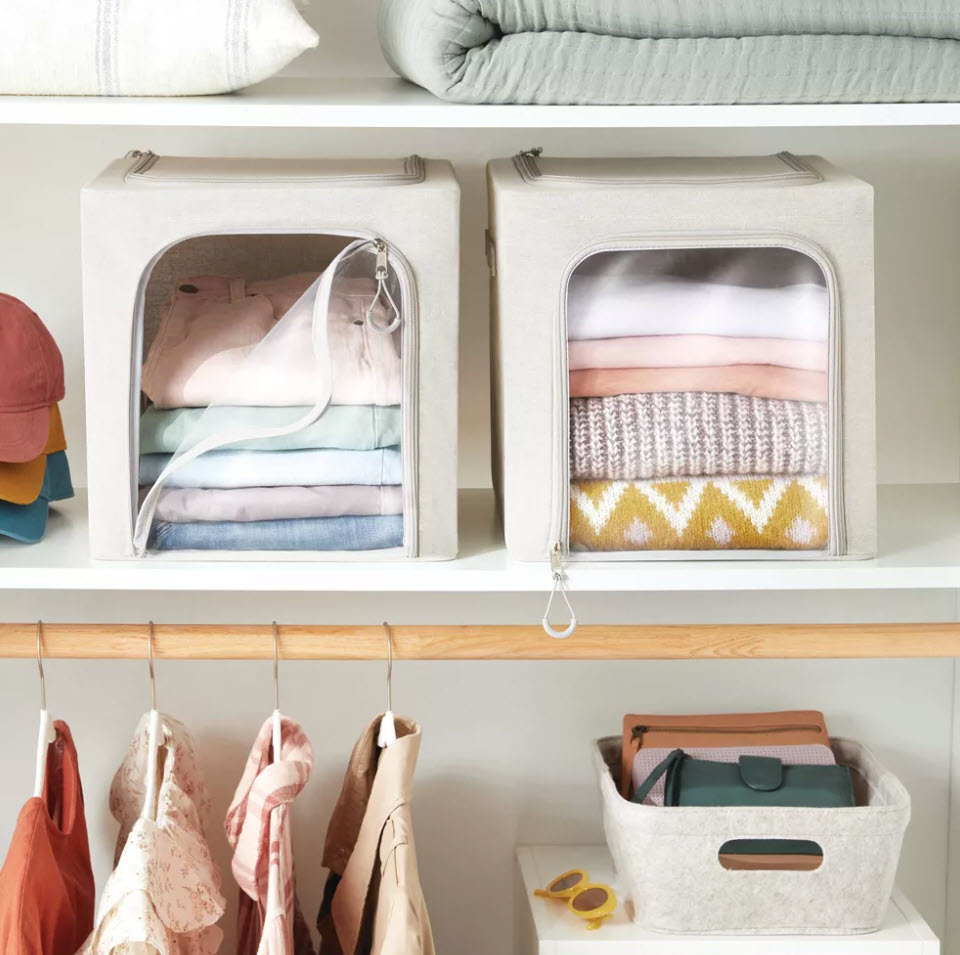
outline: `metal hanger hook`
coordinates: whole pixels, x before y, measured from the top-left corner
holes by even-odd
[[[46,698],[45,677],[43,663],[42,638],[42,621],[38,619],[36,633],[36,645],[37,661],[40,681],[41,701],[41,710],[45,711],[47,708]]]
[[[275,711],[279,712],[280,708],[279,681],[279,635],[277,622],[273,621],[272,625],[273,633],[274,663],[274,671],[273,669],[274,681]]]
[[[151,684],[151,710],[157,711],[157,701],[156,682],[154,666],[154,625],[152,621],[148,621],[148,665]]]
[[[392,681],[393,653],[391,629],[388,623],[384,621],[383,626],[386,634],[387,650],[387,711],[392,713]]]

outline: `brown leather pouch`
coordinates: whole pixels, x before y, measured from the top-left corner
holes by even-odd
[[[822,855],[804,854],[793,855],[789,854],[741,854],[721,853],[718,858],[721,865],[729,870],[768,871],[814,871],[819,868],[823,861]]]
[[[699,747],[775,746],[816,744],[831,745],[823,716],[820,711],[784,711],[769,713],[680,716],[625,715],[623,723],[621,781],[620,794],[628,800],[632,794],[632,770],[634,757],[640,748],[684,749]]]

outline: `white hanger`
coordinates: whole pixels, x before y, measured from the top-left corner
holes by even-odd
[[[150,819],[154,817],[156,801],[157,777],[157,761],[160,743],[161,729],[161,720],[157,705],[157,696],[153,654],[154,626],[151,620],[148,624],[148,663],[151,686],[151,709],[149,715],[148,750],[145,785],[145,794],[141,817]]]
[[[391,630],[388,623],[384,621],[383,626],[386,634],[387,648],[387,708],[382,718],[378,736],[378,746],[383,749],[395,742],[397,738],[394,714],[392,710],[392,668],[393,662]]]
[[[273,621],[274,657],[274,694],[275,706],[272,717],[273,722],[272,731],[272,761],[276,763],[281,760],[282,752],[282,720],[279,703],[279,637],[277,621]]]
[[[48,748],[56,739],[56,733],[46,705],[45,679],[42,654],[42,621],[38,620],[36,635],[37,662],[39,671],[41,698],[40,720],[37,747],[35,774],[34,796],[40,799],[43,795]]]

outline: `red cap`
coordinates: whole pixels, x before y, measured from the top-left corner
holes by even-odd
[[[37,315],[15,297],[0,293],[0,461],[13,463],[26,462],[42,454],[48,438],[50,419],[50,406],[62,400],[65,392],[62,355],[52,336]]]

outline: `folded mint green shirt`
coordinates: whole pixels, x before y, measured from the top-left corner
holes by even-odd
[[[349,450],[370,450],[401,445],[402,415],[400,406],[330,405],[316,422],[292,434],[239,442],[228,447],[235,450],[299,450],[325,448]],[[216,406],[209,408],[183,408],[164,410],[151,406],[140,417],[140,454],[173,453],[189,438],[213,433],[226,428],[277,428],[306,415],[310,409],[305,407]]]

